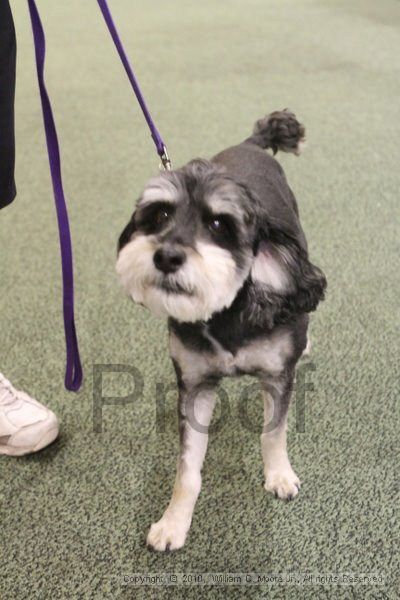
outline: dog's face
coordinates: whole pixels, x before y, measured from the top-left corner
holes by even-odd
[[[323,295],[325,281],[321,272],[308,261],[307,254],[285,230],[284,224],[269,224],[268,216],[248,188],[208,161],[195,160],[179,170],[163,173],[149,181],[128,224],[120,236],[117,269],[122,285],[135,302],[142,304],[158,316],[170,316],[179,321],[189,322],[206,321],[215,313],[231,305],[245,281],[249,280],[256,293],[253,307],[248,308],[254,315],[262,309],[263,299],[271,305],[271,298],[281,306],[283,298],[291,312],[307,312],[314,309]]]
[[[249,204],[245,188],[205,161],[198,160],[177,171],[165,173],[149,181],[139,201],[135,212],[120,238],[117,270],[124,288],[135,302],[143,304],[158,316],[170,316],[181,321],[208,320],[212,314],[230,305],[247,277],[252,266],[255,223],[254,212]]]

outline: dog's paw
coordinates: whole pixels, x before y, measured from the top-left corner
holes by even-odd
[[[277,497],[282,499],[291,500],[298,494],[300,487],[300,481],[299,479],[293,470],[290,466],[286,469],[278,471],[270,470],[266,475],[264,487],[267,491],[272,492]]]
[[[147,538],[147,546],[148,546],[158,551],[163,551],[176,550],[180,548],[184,545],[190,524],[184,523],[182,521],[172,517],[164,515],[159,521],[151,525]]]

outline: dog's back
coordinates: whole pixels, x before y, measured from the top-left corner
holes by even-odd
[[[275,153],[279,150],[296,154],[300,154],[304,138],[305,130],[292,113],[286,110],[275,112],[260,120],[255,125],[253,135],[242,143],[224,150],[213,158],[212,162],[222,166],[230,173],[245,184],[257,197],[270,218],[278,220],[285,223],[287,228],[305,250],[307,246],[305,236],[300,224],[297,202],[288,184],[282,166],[269,154],[263,151],[270,147]]]

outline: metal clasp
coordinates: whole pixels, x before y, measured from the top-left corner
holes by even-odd
[[[169,156],[167,150],[167,149],[164,145],[163,149],[163,153],[161,156],[161,162],[159,168],[163,168],[167,171],[171,171],[172,169],[172,164]]]

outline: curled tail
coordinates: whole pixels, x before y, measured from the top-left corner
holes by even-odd
[[[303,125],[298,122],[294,114],[287,109],[281,111],[276,111],[258,120],[255,124],[252,136],[245,141],[255,144],[264,149],[271,148],[274,154],[279,150],[285,152],[290,152],[299,155],[305,142],[305,129]]]

